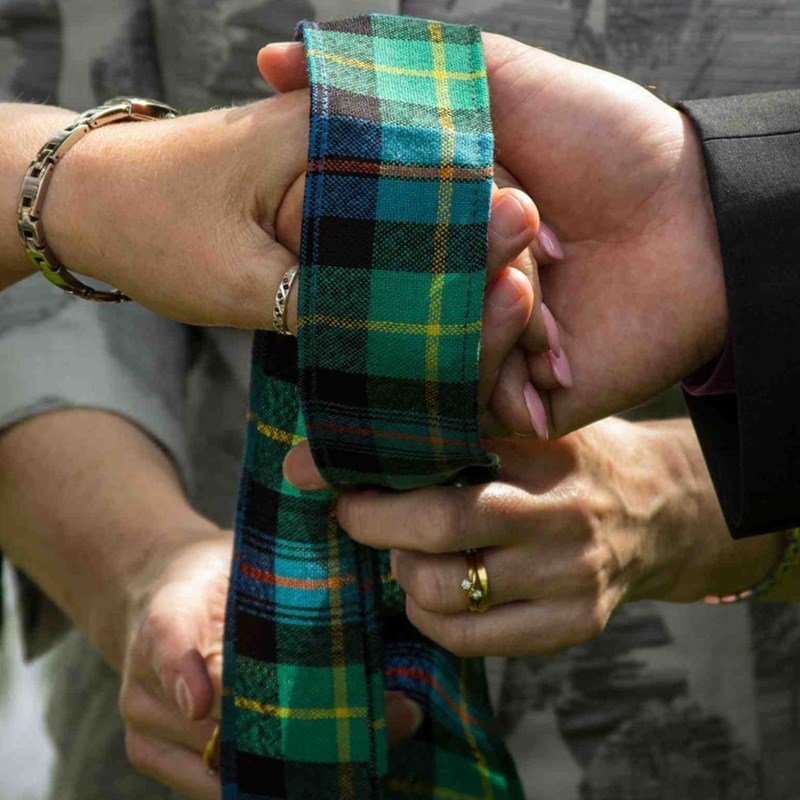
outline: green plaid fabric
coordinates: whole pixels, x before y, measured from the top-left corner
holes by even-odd
[[[336,490],[360,484],[405,489],[436,483],[489,480],[497,464],[480,446],[476,399],[493,148],[480,30],[410,18],[374,15],[323,24],[303,23],[298,30],[306,45],[311,88],[311,124],[299,286],[299,340],[258,333],[254,347],[247,450],[241,489],[225,642],[222,769],[225,800],[426,797],[450,800],[515,800],[523,795],[511,760],[493,726],[481,660],[459,660],[421,636],[404,617],[402,593],[389,576],[386,555],[354,543],[335,523],[334,492],[302,493],[284,482],[280,465],[290,446],[308,437],[317,465]],[[413,740],[387,754],[382,700],[384,688],[402,690],[425,709],[425,722]]]

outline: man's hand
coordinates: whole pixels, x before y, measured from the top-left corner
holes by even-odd
[[[459,488],[433,487],[401,493],[366,490],[342,494],[336,511],[340,525],[357,541],[375,548],[392,548],[393,573],[407,594],[406,612],[411,622],[425,635],[460,656],[517,656],[552,653],[600,634],[614,610],[625,601],[645,598],[684,602],[741,591],[765,577],[778,558],[784,543],[780,534],[735,541],[730,538],[690,422],[686,420],[633,424],[611,417],[554,442],[500,441],[489,444],[503,463],[497,480],[485,485]],[[467,571],[464,548],[481,549],[489,577],[491,607],[484,613],[469,613],[466,594],[460,585]],[[304,489],[320,485],[307,445],[300,445],[288,454],[284,468],[288,481]],[[800,595],[800,579],[781,584],[782,598]]]
[[[533,384],[549,389],[550,427],[556,436],[639,403],[695,370],[721,352],[727,328],[727,312],[718,242],[699,143],[686,118],[642,88],[622,78],[572,62],[497,35],[484,34],[484,47],[490,87],[498,159],[535,200],[543,217],[558,233],[566,258],[556,267],[542,268],[540,278],[544,299],[561,326],[562,344],[570,355],[574,388],[560,388],[537,355],[528,360]],[[262,74],[280,91],[292,90],[307,84],[301,44],[267,46],[258,57]]]

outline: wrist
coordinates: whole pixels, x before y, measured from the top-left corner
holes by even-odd
[[[655,434],[651,447],[657,451],[659,460],[664,468],[659,489],[662,503],[653,525],[649,558],[633,593],[636,597],[674,602],[696,602],[710,595],[724,596],[742,591],[754,585],[769,573],[780,557],[784,544],[783,537],[778,534],[735,540],[730,536],[693,429],[687,419],[643,424]]]
[[[91,131],[63,156],[54,170],[47,196],[42,209],[42,219],[48,243],[60,262],[69,270],[97,279],[111,282],[105,271],[117,232],[116,227],[109,227],[108,218],[103,215],[103,210],[113,203],[113,191],[123,185],[118,180],[125,170],[125,161],[131,157],[131,148],[126,143],[132,123],[121,123]]]
[[[116,564],[115,573],[108,583],[106,592],[99,597],[90,610],[86,622],[88,636],[115,670],[121,670],[131,637],[139,626],[155,593],[170,578],[175,566],[187,551],[223,540],[229,544],[229,537],[215,525],[187,506],[181,513],[168,515],[169,525],[147,525],[147,532],[140,537],[132,537],[141,541],[141,547],[133,549]]]

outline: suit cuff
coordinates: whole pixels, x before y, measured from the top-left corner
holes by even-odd
[[[720,241],[730,322],[730,356],[734,374],[735,394],[704,394],[686,398],[729,527],[736,538],[784,528],[800,523],[800,492],[796,489],[800,467],[800,427],[795,388],[800,369],[800,315],[796,312],[800,291],[800,270],[796,267],[800,250],[800,91],[689,101],[678,105],[692,121],[701,139]]]

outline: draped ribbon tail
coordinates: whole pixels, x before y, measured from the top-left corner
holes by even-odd
[[[311,87],[311,114],[298,289],[298,340],[264,332],[255,334],[246,451],[240,492],[225,639],[222,776],[225,800],[370,800],[428,798],[447,800],[522,800],[522,789],[512,761],[493,725],[482,660],[457,658],[423,637],[405,618],[403,593],[388,574],[386,555],[357,544],[337,525],[335,491],[303,492],[284,481],[281,464],[290,447],[307,438],[318,469],[336,492],[367,485],[395,492],[428,485],[491,480],[498,462],[481,444],[477,408],[478,367],[493,159],[493,140],[480,30],[401,16],[371,15],[332,22],[301,24]],[[384,687],[403,691],[422,706],[425,721],[414,736],[388,754],[383,704]]]

